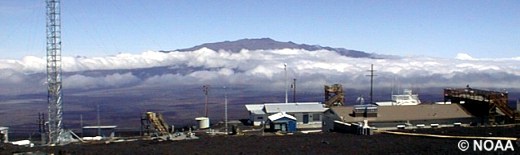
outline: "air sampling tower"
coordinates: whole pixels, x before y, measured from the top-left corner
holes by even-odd
[[[63,134],[63,130],[62,115],[63,111],[62,104],[62,81],[61,58],[61,31],[60,0],[46,0],[46,50],[47,68],[48,100],[48,138],[49,136],[48,144],[57,144],[61,142],[60,138]]]

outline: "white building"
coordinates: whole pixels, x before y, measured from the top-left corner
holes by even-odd
[[[261,124],[267,120],[265,115],[267,114],[264,111],[264,104],[247,104],[249,105],[245,105],[245,106],[249,113],[249,121],[255,126],[260,126]]]
[[[297,128],[301,129],[304,128],[321,128],[323,111],[324,112],[329,108],[324,108],[324,105],[319,102],[303,102],[301,103],[275,103],[255,104],[251,104],[245,105],[250,114],[249,119],[254,126],[258,126],[267,120],[267,117],[277,113],[284,112],[296,118],[297,122]]]
[[[269,116],[266,124],[269,124],[269,128],[272,132],[273,131],[290,132],[291,133],[295,132],[297,128],[296,122],[297,120],[295,117],[284,112],[280,112]]]
[[[413,94],[412,91],[413,90],[405,89],[403,93],[403,94],[392,95],[392,101],[380,102],[374,102],[379,106],[400,106],[413,105],[417,105],[421,104],[418,94]]]

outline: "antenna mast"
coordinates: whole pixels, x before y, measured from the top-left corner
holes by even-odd
[[[63,134],[62,113],[62,86],[61,53],[61,29],[60,0],[46,0],[47,17],[46,24],[46,37],[47,41],[46,45],[47,57],[47,72],[48,94],[48,111],[49,125],[48,123],[49,131],[49,144],[55,144],[60,143],[59,137]]]
[[[285,95],[285,103],[288,103],[288,92],[287,77],[287,63],[284,63],[284,71],[285,77],[284,81]]]
[[[293,102],[296,103],[296,78],[293,79],[293,84],[291,86],[293,89]]]
[[[370,71],[370,75],[366,75],[369,76],[370,76],[370,95],[369,93],[370,99],[370,104],[374,103],[373,102],[373,77],[378,75],[374,75],[374,71],[375,71],[373,68],[373,64],[371,64],[371,69],[367,71]]]
[[[225,127],[226,135],[229,134],[228,129],[228,103],[227,94],[227,90],[225,86],[224,85],[225,97]]]
[[[208,117],[208,99],[209,87],[211,86],[207,85],[203,85],[203,90],[205,97],[205,117]]]

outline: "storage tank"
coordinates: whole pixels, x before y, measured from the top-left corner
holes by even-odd
[[[0,143],[7,143],[9,141],[8,138],[8,129],[10,128],[6,127],[0,127]]]
[[[520,99],[518,99],[517,102],[516,108],[519,113],[520,111]]]
[[[198,117],[194,119],[199,123],[199,129],[205,129],[209,128],[210,122],[208,117]]]

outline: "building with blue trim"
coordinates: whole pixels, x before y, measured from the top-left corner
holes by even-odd
[[[288,115],[293,116],[296,120],[296,129],[312,129],[321,128],[322,124],[323,114],[328,108],[325,108],[324,105],[319,102],[300,102],[298,103],[276,103],[254,104],[249,104],[245,106],[249,113],[249,121],[255,126],[260,126],[268,121],[268,117],[278,113],[285,113]]]

